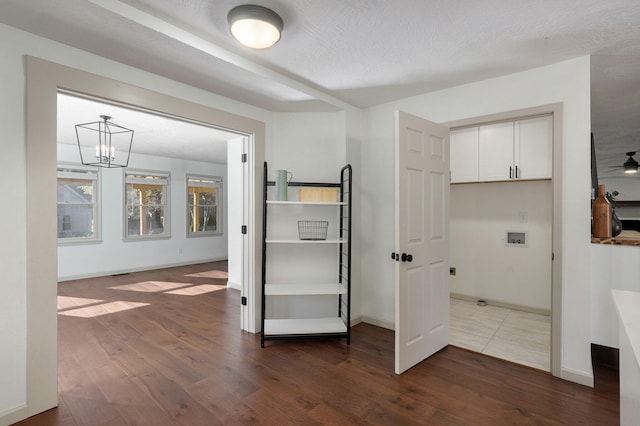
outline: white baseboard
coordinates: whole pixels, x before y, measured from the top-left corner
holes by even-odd
[[[10,425],[30,417],[28,407],[25,403],[21,405],[6,411],[0,413],[0,425]]]
[[[592,373],[581,371],[574,370],[566,368],[561,368],[561,378],[565,380],[593,388],[594,386],[594,378]]]
[[[60,276],[58,278],[58,282],[68,281],[73,280],[91,278],[137,272],[161,269],[175,267],[200,264],[205,263],[229,260],[225,257],[223,258],[215,258],[196,260],[157,265],[154,265],[136,268],[132,268],[99,272],[100,273],[76,274],[78,275]]]
[[[364,315],[361,316],[361,321],[365,323],[373,325],[394,331],[395,331],[395,323],[387,320],[382,319]]]
[[[456,293],[451,292],[450,295],[451,298],[463,300],[472,302],[476,302],[480,299],[484,300],[489,305],[511,309],[526,312],[549,316],[552,314],[550,309],[539,308],[515,304],[508,303],[490,299],[480,298],[476,296],[472,296]]]
[[[227,287],[236,290],[241,291],[242,289],[241,283],[231,282],[233,281],[227,281]]]

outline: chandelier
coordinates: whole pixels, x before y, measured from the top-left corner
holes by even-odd
[[[79,124],[75,126],[79,151],[82,164],[87,165],[109,168],[124,167],[128,166],[134,131],[109,121],[112,117],[105,115],[100,115],[101,121]]]

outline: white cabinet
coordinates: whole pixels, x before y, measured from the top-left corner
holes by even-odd
[[[478,181],[478,127],[470,127],[451,131],[450,136],[450,161],[451,183],[468,182]]]
[[[455,130],[451,132],[451,183],[546,179],[552,178],[552,147],[553,121],[551,115],[513,121],[497,123]]]
[[[267,199],[267,162],[264,167],[263,245],[262,306],[261,319],[262,323],[261,346],[268,340],[319,337],[330,337],[345,338],[350,344],[350,311],[351,251],[350,247],[351,227],[351,166],[347,165],[341,170],[339,183],[302,183],[290,182],[290,186],[332,187],[339,188],[340,200],[335,202],[276,201]],[[301,297],[313,305],[314,301],[307,298],[333,296],[336,300],[337,311],[331,314],[304,318],[294,315],[287,317],[269,311],[267,299],[278,298],[286,303],[300,303]],[[298,220],[312,220],[317,223],[318,219],[328,222],[332,230],[316,239],[301,239],[297,232]],[[318,280],[309,274],[322,269],[324,278]],[[288,261],[283,254],[295,252],[296,263]],[[322,249],[322,253],[331,256],[318,256],[318,247],[325,247],[329,253]],[[295,307],[291,307],[290,312],[300,312]],[[266,267],[268,258],[270,267]]]
[[[514,122],[514,145],[517,149],[513,160],[518,167],[518,179],[548,179],[552,177],[552,149],[553,131],[552,116],[543,116]]]
[[[513,135],[514,123],[510,122],[479,126],[479,181],[501,181],[513,179],[515,168],[513,161],[514,157],[514,139]]]

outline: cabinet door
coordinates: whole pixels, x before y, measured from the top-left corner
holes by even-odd
[[[510,180],[513,175],[514,143],[514,129],[513,122],[501,123],[479,126],[479,181],[499,181]]]
[[[518,179],[550,179],[552,176],[552,116],[545,116],[522,120],[515,121],[515,163],[518,167]]]
[[[460,129],[450,131],[450,161],[451,183],[473,182],[477,182],[479,177],[478,172],[478,127]]]

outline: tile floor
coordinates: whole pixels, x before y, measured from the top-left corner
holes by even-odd
[[[450,344],[464,348],[546,371],[550,371],[550,341],[551,317],[543,315],[494,306],[479,306],[474,302],[450,298]]]

